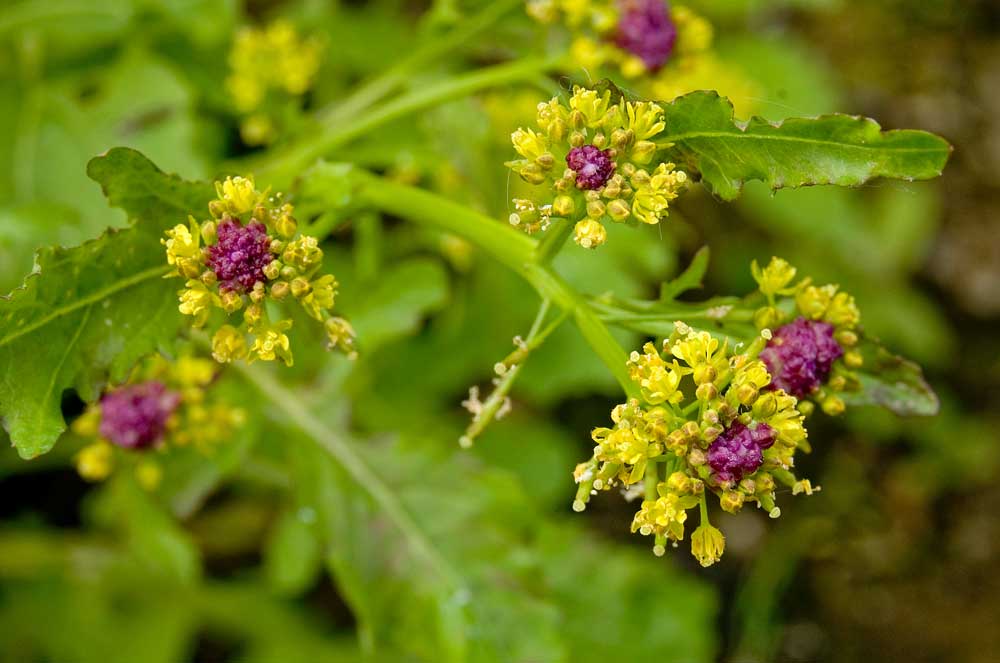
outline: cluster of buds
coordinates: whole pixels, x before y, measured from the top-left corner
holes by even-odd
[[[242,115],[241,136],[248,145],[260,145],[272,142],[277,135],[279,118],[286,114],[288,107],[298,109],[298,99],[310,89],[319,68],[323,49],[321,41],[315,38],[300,38],[293,26],[285,21],[278,21],[264,28],[245,27],[237,33],[229,58],[230,72],[225,84],[237,112]]]
[[[774,377],[774,385],[803,400],[799,408],[808,414],[816,402],[828,415],[838,415],[844,411],[845,403],[838,393],[857,389],[860,384],[853,370],[861,367],[864,359],[858,350],[860,314],[852,296],[839,290],[837,285],[814,286],[808,277],[795,284],[796,269],[781,258],[774,258],[763,269],[754,261],[751,271],[767,303],[756,311],[754,319],[758,329],[774,328],[773,337],[760,355]]]
[[[267,302],[297,301],[308,315],[324,324],[331,348],[338,348],[353,357],[353,331],[347,320],[330,315],[338,284],[332,275],[319,273],[324,255],[316,238],[298,233],[292,206],[282,201],[281,193],[270,197],[256,189],[252,178],[236,177],[216,184],[218,198],[209,204],[211,219],[199,222],[190,216],[188,226],[180,224],[167,231],[164,242],[168,262],[176,269],[169,275],[187,279],[185,288],[179,292],[181,313],[192,316],[196,327],[204,326],[214,312],[221,312],[227,322],[217,329],[212,340],[213,357],[223,363],[246,358],[250,361],[280,359],[290,366],[293,360],[288,337],[285,333],[292,325],[292,319],[285,318],[272,322]],[[239,326],[227,324],[234,315],[242,317]]]
[[[610,65],[618,67],[627,78],[652,77],[662,73],[665,77],[711,47],[713,31],[709,23],[686,7],[673,5],[666,0],[527,0],[528,14],[544,24],[563,22],[573,34],[571,53],[574,62],[593,72]]]
[[[649,102],[611,101],[611,93],[576,87],[567,107],[557,97],[537,107],[537,129],[519,129],[512,134],[513,146],[521,158],[507,163],[508,167],[529,184],[545,188],[533,200],[515,199],[510,222],[528,232],[545,229],[554,217],[575,222],[574,240],[584,248],[596,248],[606,241],[605,221],[655,223],[668,215],[668,208],[687,181],[686,173],[674,169],[673,163],[652,164],[658,148],[653,139],[664,130],[663,111],[659,105]]]
[[[714,493],[722,509],[734,514],[746,503],[754,503],[775,518],[781,513],[775,504],[775,482],[786,484],[795,493],[815,490],[808,481],[799,481],[792,472],[796,450],[809,451],[802,413],[797,409],[797,399],[774,385],[764,362],[759,357],[772,335],[766,329],[743,351],[735,353],[728,343],[677,321],[674,333],[662,344],[662,351],[650,342],[629,357],[628,370],[641,396],[616,407],[612,413],[613,427],[594,429],[592,436],[596,446],[591,460],[579,465],[574,473],[578,487],[574,510],[583,511],[593,492],[619,486],[629,495],[635,487],[644,487],[645,498],[633,521],[632,530],[654,537],[654,552],[662,556],[669,540],[675,544],[683,539],[688,510],[701,506],[701,523],[692,536],[692,552],[705,567],[717,561],[724,548],[724,536],[708,522],[707,496]]]
[[[162,471],[150,452],[165,453],[174,447],[190,447],[204,454],[211,453],[217,444],[231,437],[233,431],[241,426],[245,416],[242,410],[212,398],[210,388],[217,377],[217,366],[212,360],[183,355],[173,362],[155,354],[137,367],[126,384],[109,390],[72,423],[72,432],[90,442],[74,457],[78,473],[88,481],[104,480],[119,466],[131,467],[140,484],[151,491],[158,485]]]

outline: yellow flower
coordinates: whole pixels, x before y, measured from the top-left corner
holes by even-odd
[[[643,501],[640,511],[636,513],[631,528],[633,532],[638,531],[645,535],[653,534],[666,537],[676,541],[683,540],[684,524],[687,519],[687,510],[698,504],[698,498],[691,496],[682,496],[669,492],[654,500],[647,500]]]
[[[531,161],[535,161],[548,151],[547,143],[544,137],[530,129],[520,128],[511,134],[511,139],[515,150],[523,157]]]
[[[679,387],[683,375],[687,372],[674,361],[672,365],[667,364],[662,358],[652,343],[646,343],[643,347],[644,355],[634,351],[627,362],[631,379],[640,385],[644,399],[651,404],[659,404],[665,402],[675,404],[681,402],[684,397]]]
[[[247,354],[246,341],[244,335],[235,328],[230,325],[223,325],[215,334],[212,341],[212,353],[215,360],[221,363],[228,363],[235,360],[244,358]]]
[[[197,280],[190,280],[186,283],[187,287],[179,292],[180,302],[178,309],[182,314],[194,316],[193,326],[202,327],[207,321],[213,305],[217,304],[221,306],[221,299],[209,290],[205,284]]]
[[[672,18],[677,28],[678,38],[675,48],[678,55],[690,55],[700,53],[709,49],[712,45],[714,33],[713,27],[709,21],[686,7],[676,6],[671,10]]]
[[[758,284],[760,291],[767,296],[791,294],[795,289],[789,286],[794,279],[797,269],[784,260],[777,257],[772,257],[768,265],[762,269],[755,259],[751,264],[751,270],[753,277]]]
[[[725,355],[726,347],[720,345],[719,341],[708,332],[689,329],[683,339],[676,342],[670,349],[671,354],[684,362],[693,369],[706,365],[714,365],[717,359]]]
[[[282,254],[282,261],[287,265],[294,267],[304,274],[321,263],[323,258],[323,251],[319,246],[317,238],[311,236],[303,235],[287,244]]]
[[[604,244],[607,238],[607,233],[603,225],[598,221],[591,219],[584,219],[576,224],[574,228],[574,241],[583,248],[592,249],[596,248]]]
[[[325,275],[311,282],[309,292],[300,298],[300,303],[309,315],[316,319],[321,321],[325,319],[325,310],[333,307],[337,285],[335,278],[331,275]]]
[[[216,182],[215,186],[218,198],[223,203],[225,211],[236,216],[252,211],[264,198],[266,194],[257,191],[254,182],[253,175],[246,177],[227,177],[224,182]]]
[[[720,560],[725,548],[725,538],[720,530],[708,524],[702,524],[693,533],[691,539],[691,547],[692,553],[703,567],[709,567]]]
[[[113,469],[114,463],[113,450],[110,444],[102,439],[89,445],[78,452],[75,458],[76,467],[80,476],[88,481],[101,481],[108,477]]]
[[[677,198],[681,189],[687,181],[687,174],[682,171],[675,171],[673,163],[660,163],[651,176],[643,170],[638,171],[631,179],[632,184],[635,189],[635,193],[632,205],[632,213],[641,221],[648,224],[657,224],[661,218],[666,216],[670,202]]]
[[[644,141],[662,132],[666,126],[663,120],[663,109],[657,104],[649,102],[623,102],[626,120],[625,127],[634,133],[636,141]]]
[[[279,357],[288,367],[293,364],[293,358],[290,349],[290,341],[284,332],[292,326],[292,320],[282,320],[272,325],[258,325],[251,330],[255,336],[254,342],[250,349],[250,362],[257,360],[272,361]]]
[[[570,107],[572,111],[577,111],[582,118],[586,127],[595,128],[602,126],[608,118],[610,103],[610,90],[600,94],[596,91],[577,86],[570,100]]]
[[[215,365],[210,360],[191,356],[180,356],[171,368],[171,377],[182,387],[205,386],[212,382],[215,376]]]
[[[799,310],[805,317],[815,320],[822,318],[830,305],[837,290],[837,286],[833,285],[827,285],[820,287],[806,285],[800,288],[796,294],[796,303]]]
[[[860,313],[852,296],[843,292],[839,292],[832,299],[823,316],[823,320],[837,327],[841,327],[852,329],[857,325],[860,320]]]
[[[161,239],[161,243],[166,247],[167,260],[169,265],[175,266],[175,271],[170,275],[179,275],[189,278],[197,278],[204,269],[204,262],[200,244],[200,227],[193,217],[189,217],[190,227],[180,224],[166,231],[167,239]]]

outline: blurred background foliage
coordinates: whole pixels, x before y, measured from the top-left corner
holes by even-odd
[[[620,396],[614,381],[568,324],[532,356],[513,392],[515,410],[464,453],[455,444],[468,419],[460,404],[469,385],[488,385],[492,367],[528,329],[537,303],[527,286],[461,241],[370,214],[338,220],[325,248],[342,287],[342,309],[357,324],[363,356],[354,364],[303,347],[281,393],[304,404],[329,431],[364,457],[415,519],[416,539],[396,530],[343,470],[283,411],[257,406],[259,387],[230,374],[218,388],[252,412],[242,434],[207,460],[194,454],[170,457],[161,489],[149,495],[124,476],[97,486],[79,480],[69,461],[81,443],[68,437],[48,455],[26,464],[5,444],[0,461],[0,659],[15,661],[353,661],[375,650],[378,660],[595,661],[608,659],[706,661],[996,660],[1000,611],[1000,491],[997,487],[1000,360],[995,339],[1000,310],[1000,40],[1000,8],[986,0],[690,0],[715,23],[720,58],[753,83],[754,96],[734,101],[770,119],[839,111],[872,116],[886,128],[917,127],[941,133],[956,145],[955,157],[940,182],[771,192],[751,186],[739,204],[723,206],[695,187],[660,227],[616,228],[604,250],[588,253],[571,244],[556,266],[581,291],[649,297],[705,243],[713,247],[706,296],[750,291],[749,261],[780,254],[820,280],[838,282],[858,298],[867,331],[923,364],[944,405],[935,420],[902,420],[872,408],[810,421],[815,450],[803,467],[824,489],[810,499],[782,500],[783,518],[771,523],[752,510],[727,518],[727,557],[707,571],[683,553],[656,560],[628,531],[629,507],[600,495],[584,516],[570,513],[573,464],[588,453],[590,433]],[[191,179],[215,176],[249,154],[223,86],[228,49],[237,26],[283,17],[327,42],[326,56],[305,110],[322,107],[456,25],[486,1],[24,0],[0,6],[0,290],[9,291],[31,270],[33,249],[48,244],[74,245],[124,221],[84,173],[87,159],[117,144],[137,147],[163,168]],[[511,155],[507,136],[545,98],[585,75],[569,71],[522,87],[504,87],[450,102],[360,136],[333,155],[436,190],[503,219],[514,188],[502,164]],[[560,47],[517,10],[461,52],[411,74],[404,87],[416,89],[468,69]],[[73,416],[83,405],[67,393],[64,410]]]

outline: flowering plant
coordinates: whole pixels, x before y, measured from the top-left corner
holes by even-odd
[[[73,537],[45,529],[44,556],[21,521],[13,544],[0,526],[0,552],[26,566],[12,570],[12,605],[41,606],[87,631],[28,651],[28,658],[70,660],[82,636],[102,661],[149,648],[170,655],[213,653],[218,632],[239,634],[239,654],[254,660],[422,660],[463,661],[647,659],[666,650],[679,660],[711,660],[715,602],[707,580],[752,556],[745,531],[779,540],[808,508],[832,517],[845,482],[828,470],[856,410],[873,405],[899,415],[934,415],[940,405],[918,366],[882,346],[921,350],[885,302],[921,303],[881,258],[885,247],[865,235],[843,244],[885,271],[898,293],[885,297],[850,269],[824,262],[825,243],[859,205],[796,207],[800,188],[842,201],[885,192],[871,182],[938,178],[952,150],[942,138],[919,130],[884,130],[870,118],[842,115],[745,117],[751,82],[714,51],[712,25],[688,6],[663,0],[531,0],[484,2],[435,2],[417,31],[393,3],[254,3],[252,15],[236,16],[230,3],[145,3],[109,17],[151,30],[138,43],[101,43],[78,65],[115,60],[111,73],[73,79],[58,31],[26,31],[12,47],[19,75],[9,82],[20,128],[38,125],[36,139],[11,140],[18,167],[9,189],[46,195],[0,208],[39,252],[30,266],[0,238],[0,252],[21,284],[0,300],[0,419],[18,455],[77,491]],[[608,529],[645,536],[655,555],[639,555],[591,533],[597,512]],[[63,181],[65,154],[46,151],[78,133],[89,159]],[[157,610],[153,629],[121,628],[121,607]],[[0,42],[9,32],[48,14],[24,8],[0,16]],[[334,604],[336,628],[301,618],[299,607]],[[701,573],[686,555],[655,559],[684,543],[710,572]],[[895,236],[920,206],[909,203],[884,233]],[[46,105],[80,112],[63,128]],[[603,610],[608,597],[633,596],[614,616]],[[136,644],[102,649],[107,632]],[[554,26],[544,41],[534,19]],[[0,636],[0,653],[21,644]],[[80,605],[101,607],[76,620]],[[150,648],[153,633],[171,642]],[[72,97],[48,104],[64,87]],[[843,228],[870,230],[855,218]]]

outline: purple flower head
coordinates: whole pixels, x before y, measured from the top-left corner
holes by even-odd
[[[828,323],[813,321],[800,317],[794,321],[779,328],[760,355],[772,377],[772,386],[800,398],[807,396],[825,382],[829,376],[833,362],[843,355],[843,350],[833,337],[834,327]]]
[[[569,168],[576,172],[576,184],[578,188],[586,190],[596,190],[605,185],[614,172],[616,165],[612,159],[610,150],[602,150],[592,145],[584,145],[570,150],[566,158],[566,162]]]
[[[166,423],[180,403],[180,395],[167,389],[160,381],[150,381],[119,388],[104,395],[100,403],[101,416],[100,431],[101,435],[120,447],[132,449],[146,448],[154,444],[162,437]]]
[[[245,226],[235,219],[227,218],[218,225],[217,232],[218,240],[215,245],[208,247],[208,266],[214,271],[222,291],[230,290],[243,293],[251,290],[256,282],[265,280],[263,270],[273,260],[269,249],[271,241],[263,224],[253,221]]]
[[[763,462],[762,451],[774,445],[776,433],[772,427],[764,423],[759,423],[752,429],[735,420],[709,447],[707,457],[715,479],[721,483],[735,483],[758,469]]]
[[[620,0],[619,6],[621,13],[615,41],[618,46],[641,59],[647,68],[654,71],[663,66],[671,56],[677,39],[677,28],[671,17],[668,3],[664,0]]]

